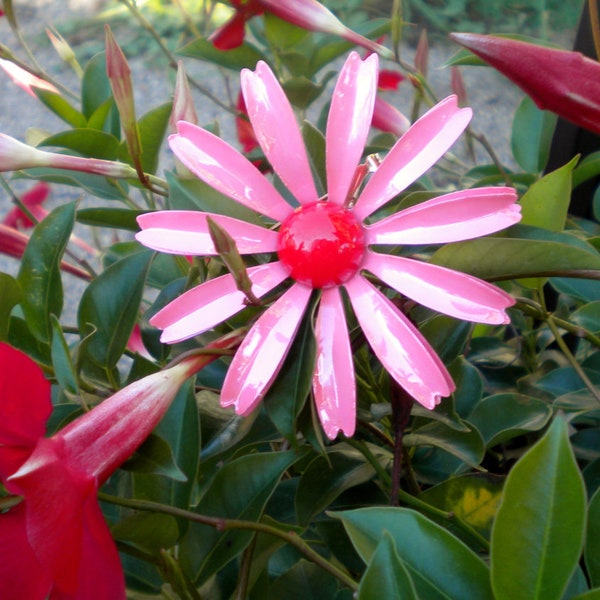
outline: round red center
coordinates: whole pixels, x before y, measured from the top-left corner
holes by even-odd
[[[343,283],[356,273],[361,263],[365,248],[363,228],[350,211],[339,206],[322,201],[299,208],[280,226],[278,253],[281,262],[289,269],[291,277],[297,281],[315,288],[331,287]]]

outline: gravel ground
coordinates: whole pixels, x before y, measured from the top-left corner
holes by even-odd
[[[14,0],[15,10],[32,49],[45,70],[67,87],[76,91],[79,85],[76,75],[63,64],[45,37],[44,28],[52,24],[60,30],[63,23],[76,24],[79,19],[92,18],[102,9],[103,0]],[[523,94],[490,68],[465,68],[463,73],[474,117],[472,123],[474,130],[485,134],[505,164],[511,166],[510,131],[513,114]],[[24,141],[26,129],[39,128],[55,133],[64,130],[62,122],[51,114],[36,100],[19,89],[0,70],[0,131]],[[141,114],[171,99],[174,76],[161,60],[143,54],[139,56],[128,56],[133,76],[137,113]],[[458,48],[441,40],[431,42],[429,79],[440,98],[450,93],[450,70],[440,67]],[[197,61],[188,60],[185,65],[189,73],[220,98],[227,99],[227,85],[236,92],[237,81],[233,78],[226,84],[220,71]],[[232,118],[223,114],[213,103],[198,95],[196,105],[201,123],[209,123],[219,118],[221,134],[227,139],[232,140],[234,133]],[[412,95],[408,85],[404,84],[398,93],[386,94],[386,99],[405,112],[409,113]],[[0,42],[26,59],[5,19],[0,18]],[[81,191],[65,186],[53,186],[50,206],[77,198]],[[67,311],[76,308],[82,286],[68,276]],[[14,274],[18,268],[18,261],[0,257],[0,270]],[[11,208],[6,192],[0,189],[0,217]],[[162,169],[172,166],[172,157],[165,147],[161,160]],[[18,192],[28,188],[31,183],[15,182],[14,189]],[[407,47],[403,52],[404,60],[411,61],[413,50]],[[488,158],[478,149],[478,160],[488,162]],[[459,142],[454,148],[459,154],[464,145]],[[81,43],[81,36],[73,35]],[[570,45],[566,37],[565,48]],[[123,39],[116,38],[123,45]],[[91,201],[84,198],[83,203]]]

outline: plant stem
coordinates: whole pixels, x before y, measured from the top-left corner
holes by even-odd
[[[173,516],[212,527],[220,531],[232,530],[237,529],[262,533],[280,538],[295,548],[306,558],[317,565],[340,581],[344,585],[354,591],[358,590],[358,583],[346,573],[324,558],[305,541],[294,532],[283,531],[264,523],[208,516],[150,501],[130,499],[126,499],[99,492],[98,496],[101,501],[137,510],[149,511]]]

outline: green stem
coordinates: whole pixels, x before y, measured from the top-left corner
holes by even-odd
[[[232,530],[236,529],[257,532],[279,538],[295,548],[306,558],[317,565],[340,581],[344,585],[356,592],[359,584],[346,573],[324,558],[306,542],[294,532],[286,532],[264,523],[208,516],[150,501],[120,498],[100,492],[98,496],[100,500],[116,505],[138,510],[149,511],[173,516],[212,527],[219,531]]]

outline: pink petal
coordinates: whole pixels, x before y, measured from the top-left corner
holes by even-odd
[[[285,359],[298,328],[312,291],[307,285],[295,284],[270,307],[258,320],[247,335],[234,357],[224,382],[220,400],[223,407],[234,406],[237,414],[248,415],[260,401],[277,375]]]
[[[42,566],[37,559],[27,538],[26,529],[26,510],[25,503],[21,504],[0,515],[0,581],[2,585],[2,597],[10,599],[43,600],[48,597],[52,584],[50,575]]]
[[[353,360],[344,313],[344,308],[338,286],[323,289],[315,327],[315,333],[317,344],[317,354],[315,371],[313,379],[313,389],[315,397],[315,403],[323,429],[329,439],[334,439],[340,430],[347,436],[352,436],[355,430],[356,412],[356,395]]]
[[[378,96],[375,101],[375,103],[372,120],[372,126],[384,132],[391,133],[399,137],[405,134],[409,129],[411,124],[407,117],[402,114],[399,110]]]
[[[482,236],[498,231],[518,222],[521,217],[516,191],[508,187],[486,187],[467,190],[461,190],[440,196],[403,210],[366,227],[368,244],[422,244],[455,242]]]
[[[340,205],[344,204],[365,146],[370,127],[377,86],[377,72],[378,62],[377,55],[373,54],[363,62],[357,52],[351,52],[340,73],[333,93],[326,131],[326,161],[328,192],[328,200]]]
[[[318,198],[307,156],[305,146],[291,106],[277,79],[266,63],[258,61],[255,73],[245,68],[241,73],[241,86],[248,115],[259,143],[267,158],[283,182],[301,204],[316,202]]]
[[[345,283],[354,311],[372,349],[388,372],[411,396],[428,409],[432,409],[440,402],[442,397],[449,396],[456,388],[444,365],[425,339],[412,323],[382,294],[363,277],[356,276]]]
[[[276,251],[278,238],[277,232],[230,217],[197,211],[175,210],[166,210],[146,213],[141,215],[137,218],[138,223],[142,230],[136,234],[136,239],[145,246],[161,252],[186,255],[216,255],[216,251],[208,229],[207,217],[211,217],[217,224],[221,226],[235,239],[238,250],[242,254],[249,254]]]
[[[238,290],[232,276],[228,274],[208,281],[188,291],[174,300],[151,318],[150,324],[163,330],[161,341],[165,343],[174,343],[200,334],[214,327],[246,307],[246,296]],[[282,282],[289,274],[279,262],[249,268],[247,272],[253,284],[252,290],[257,297],[263,296]]]
[[[514,298],[499,288],[472,276],[435,265],[408,258],[377,254],[368,251],[363,267],[378,277],[385,283],[404,295],[427,307],[459,319],[491,324],[508,324],[510,319],[504,310],[515,303]]]
[[[231,146],[213,134],[191,123],[180,121],[178,125],[179,133],[169,137],[170,146],[176,155],[187,168],[209,185],[238,202],[277,221],[282,221],[293,212],[292,209],[271,184],[252,163]]]
[[[39,438],[45,434],[47,420],[50,415],[52,408],[50,397],[50,385],[39,366],[26,355],[5,343],[0,343],[0,444],[7,446],[18,446],[26,448],[33,448]]]
[[[355,206],[356,215],[361,221],[406,188],[423,174],[444,155],[466,128],[472,116],[472,111],[468,108],[458,109],[455,96],[450,96],[440,102],[415,122],[407,132],[397,141],[367,184]]]

